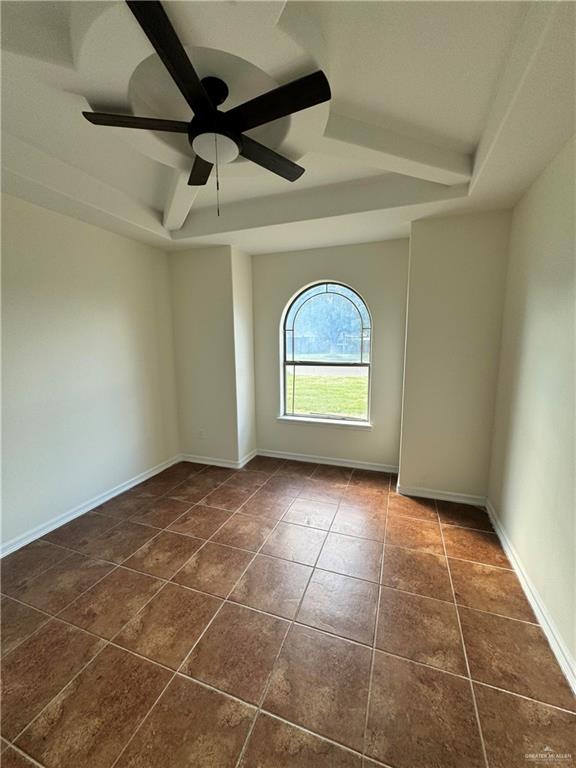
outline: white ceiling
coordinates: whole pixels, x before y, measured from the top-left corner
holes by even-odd
[[[198,191],[185,186],[193,155],[185,136],[92,126],[80,114],[90,108],[189,120],[190,112],[124,2],[2,2],[2,70],[3,189],[30,201],[168,249],[205,244],[232,244],[254,253],[407,236],[412,219],[454,212],[511,206],[574,131],[574,3],[534,2],[188,2],[165,2],[165,8],[200,75],[218,74],[228,81],[231,93],[225,108],[320,67],[328,74],[333,94],[331,102],[254,131],[253,136],[305,165],[306,173],[293,185],[243,160],[220,169],[221,215],[216,216],[214,179]]]

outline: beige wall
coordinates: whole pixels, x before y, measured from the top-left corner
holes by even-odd
[[[233,296],[230,246],[221,246],[171,254],[171,269],[178,409],[182,452],[189,455],[235,462],[238,456]]]
[[[253,256],[253,263],[257,441],[259,449],[288,453],[302,454],[344,461],[353,461],[397,467],[398,461],[408,250],[407,239],[377,243]],[[371,415],[373,426],[371,431],[348,427],[279,421],[280,405],[280,324],[283,311],[290,299],[307,284],[323,280],[339,281],[351,286],[365,299],[372,314],[373,326],[373,349]]]
[[[8,196],[2,196],[3,347],[3,542],[11,541],[178,454],[178,438],[174,400],[173,355],[168,266],[165,253]]]
[[[252,261],[250,256],[232,248],[231,258],[234,323],[234,331],[237,423],[238,435],[238,460],[241,461],[256,450],[255,397],[254,363],[253,322]]]
[[[418,221],[413,224],[410,246],[410,266],[399,483],[402,489],[407,489],[485,497],[487,488],[509,232],[509,213],[497,212]]]
[[[576,456],[575,306],[576,302],[575,279],[575,144],[572,140],[525,195],[513,213],[510,254],[489,492],[489,498],[524,571],[533,585],[574,663],[576,658],[575,539],[576,498],[575,492]]]

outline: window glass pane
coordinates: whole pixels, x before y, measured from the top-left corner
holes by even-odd
[[[313,416],[367,420],[368,410],[369,367],[333,366],[320,366],[286,366],[285,411],[287,415]]]
[[[284,393],[285,399],[285,415],[291,415],[294,413],[294,383],[295,379],[294,374],[294,366],[286,365],[285,368]]]
[[[370,329],[366,329],[363,331],[362,352],[362,362],[366,363],[370,362],[371,340],[371,333]]]
[[[363,326],[369,328],[371,323],[367,308],[362,299],[351,289],[345,286],[338,284],[327,284],[328,292],[337,293],[349,299],[356,307],[362,319]]]
[[[285,330],[285,357],[286,361],[290,361],[294,360],[294,353],[293,334],[293,330]]]
[[[362,336],[362,320],[357,308],[349,299],[334,293],[321,293],[313,297],[301,305],[294,318],[294,359],[333,362],[361,362]]]
[[[326,293],[327,289],[327,284],[319,284],[304,291],[294,300],[286,316],[285,323],[285,329],[292,329],[293,327],[295,317],[302,305],[310,298],[321,293]]]

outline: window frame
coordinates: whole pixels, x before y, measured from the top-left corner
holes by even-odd
[[[371,312],[367,303],[361,294],[349,285],[337,280],[325,280],[313,282],[303,287],[294,294],[286,305],[282,314],[280,325],[280,365],[281,369],[280,406],[279,420],[295,423],[301,422],[308,423],[320,423],[338,426],[354,427],[363,429],[371,427],[372,358],[373,325]],[[360,356],[362,361],[364,356],[364,331],[369,330],[368,360],[354,363],[331,362],[299,361],[287,359],[287,329],[286,324],[293,306],[305,293],[320,286],[326,286],[326,293],[334,293],[346,299],[354,306],[360,318],[361,330]],[[321,367],[353,367],[366,368],[368,373],[368,385],[366,418],[339,415],[319,414],[304,414],[288,413],[287,408],[287,366],[300,367],[310,366]],[[355,303],[346,294],[328,290],[329,286],[339,286],[354,294],[364,307],[370,325],[365,325],[362,315]],[[307,302],[323,293],[319,292],[306,299],[298,309],[292,322],[292,333],[298,313]]]

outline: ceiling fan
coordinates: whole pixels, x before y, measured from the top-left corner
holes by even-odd
[[[83,112],[84,117],[93,124],[100,125],[182,133],[187,134],[195,156],[188,183],[193,186],[206,185],[214,164],[229,163],[241,156],[292,182],[297,180],[306,169],[244,134],[248,130],[327,101],[331,98],[330,86],[324,72],[318,71],[281,86],[224,112],[217,108],[226,100],[229,91],[225,81],[211,76],[200,79],[186,53],[161,3],[151,0],[127,0],[127,4],[193,112],[193,117],[190,122],[95,112]]]

